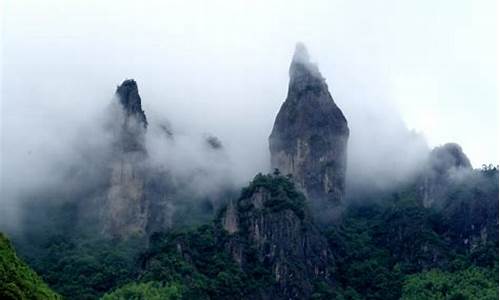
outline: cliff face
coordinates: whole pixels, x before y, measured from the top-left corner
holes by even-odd
[[[126,153],[133,152],[146,152],[144,143],[145,135],[148,124],[145,113],[142,109],[141,99],[138,91],[138,87],[136,81],[129,79],[131,80],[126,80],[119,86],[117,88],[115,95],[120,105],[117,112],[115,112],[117,118],[116,120],[117,124],[114,124],[116,139],[116,151]]]
[[[427,208],[438,205],[439,206],[443,204],[443,201],[440,202],[450,187],[451,184],[460,176],[472,170],[471,163],[458,144],[448,143],[442,146],[434,148],[429,155],[427,164],[420,179],[419,188],[419,195],[422,202],[423,206]]]
[[[157,231],[161,231],[171,228],[175,222],[179,224],[187,224],[197,218],[192,215],[197,213],[206,218],[211,216],[205,207],[189,207],[197,201],[204,203],[211,200],[210,205],[217,205],[218,192],[224,193],[226,186],[218,182],[221,171],[207,164],[202,165],[183,174],[175,174],[164,162],[168,160],[164,157],[168,150],[183,152],[183,148],[176,148],[174,133],[166,121],[160,123],[158,127],[150,126],[143,110],[137,84],[134,80],[125,80],[117,89],[115,95],[116,101],[111,105],[108,129],[112,134],[111,158],[105,163],[109,173],[109,182],[104,198],[104,204],[99,203],[103,230],[106,235],[119,238],[126,238],[132,235],[142,236]],[[222,142],[214,135],[207,135],[201,140],[200,155],[206,155],[206,161],[214,162],[223,164],[227,162]],[[154,141],[150,150],[146,146],[146,134]],[[208,189],[204,195],[194,195],[194,190],[204,188]],[[188,214],[194,218],[174,221],[181,214]],[[200,185],[206,182],[213,183],[214,187],[210,184],[202,187]],[[205,178],[212,175],[209,181]]]
[[[277,168],[284,174],[291,174],[296,182],[304,192],[309,200],[313,202],[325,202],[337,204],[342,201],[345,189],[346,156],[349,131],[346,119],[333,100],[326,83],[316,66],[310,62],[307,51],[303,45],[298,44],[289,71],[290,79],[287,98],[281,107],[275,121],[269,140],[272,168]]]
[[[275,283],[270,290],[261,291],[261,299],[308,299],[313,291],[313,282],[321,281],[332,285],[333,277],[329,267],[333,265],[333,259],[326,240],[315,226],[312,221],[305,206],[305,199],[303,195],[295,190],[293,183],[281,176],[263,175],[257,175],[251,185],[244,190],[239,200],[228,205],[221,219],[222,226],[230,235],[227,247],[235,260],[244,271],[256,259],[272,273]]]
[[[426,165],[418,181],[418,196],[422,206],[438,211],[442,214],[446,224],[444,231],[449,240],[463,248],[471,250],[489,242],[498,243],[498,196],[497,173],[487,169],[481,170],[473,170],[470,161],[458,144],[450,143],[435,148],[431,151]]]
[[[448,189],[448,194],[442,207],[441,210],[446,226],[446,236],[454,243],[469,251],[473,251],[491,243],[498,246],[498,232],[499,224],[498,211],[499,207],[498,196],[498,172],[480,171],[476,170],[466,175],[463,179],[452,184]]]
[[[110,163],[111,174],[110,181],[110,186],[107,192],[103,214],[104,230],[109,236],[122,237],[133,234],[144,235],[147,224],[149,209],[145,191],[146,178],[145,161],[147,154],[144,143],[147,125],[147,121],[142,107],[137,85],[134,80],[125,80],[117,89],[116,94],[119,104],[114,112],[115,116],[112,127],[114,132],[113,153],[113,159]]]
[[[125,112],[128,117],[134,116],[137,121],[145,128],[146,128],[148,124],[145,113],[142,109],[141,99],[138,90],[137,83],[133,79],[129,79],[124,81],[121,85],[117,87],[116,94]]]

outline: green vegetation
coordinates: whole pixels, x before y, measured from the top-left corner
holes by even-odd
[[[490,269],[484,269],[476,267],[472,267],[458,272],[445,272],[438,270],[432,270],[414,275],[408,276],[403,287],[403,300],[417,300],[421,299],[438,300],[493,300],[498,299],[498,268]]]
[[[440,203],[439,209],[424,208],[419,202],[415,186],[409,186],[396,192],[372,195],[372,199],[364,198],[347,207],[340,223],[322,229],[327,237],[334,259],[334,287],[320,281],[315,284],[312,299],[367,299],[371,300],[416,299],[498,299],[498,168],[485,167],[450,188]],[[259,262],[255,248],[245,235],[245,218],[254,213],[268,213],[289,209],[302,219],[307,218],[305,199],[288,178],[277,173],[270,175],[258,174],[247,188],[243,189],[237,204],[241,227],[236,237],[239,243],[247,243],[241,256],[245,261],[243,269],[234,261],[227,233],[222,229],[218,218],[212,223],[153,234],[148,240],[135,238],[124,241],[107,240],[99,238],[99,232],[90,229],[74,231],[75,208],[66,205],[50,214],[38,214],[39,218],[31,220],[33,230],[25,234],[26,239],[15,243],[22,256],[53,290],[68,299],[239,299],[259,299],[259,293],[274,284],[274,279],[265,262]],[[59,299],[36,274],[17,257],[3,234],[0,238],[0,299]],[[257,212],[249,198],[262,187],[270,194]],[[58,217],[56,221],[44,225],[43,220]]]
[[[48,241],[48,246],[42,251],[37,252],[36,256],[31,259],[31,263],[34,269],[38,271],[52,288],[68,299],[97,299],[106,292],[134,280],[137,276],[138,268],[137,263],[138,253],[144,249],[144,241],[136,239],[131,239],[127,241],[116,241],[83,239],[55,238]]]
[[[376,201],[351,206],[346,210],[342,223],[326,232],[336,259],[336,278],[339,284],[337,291],[340,299],[421,299],[499,299],[487,297],[498,293],[498,206],[498,169],[478,171],[459,185],[452,188],[443,201],[443,208],[439,210],[425,208],[420,205],[414,192],[415,188],[409,187],[401,192],[383,196]],[[432,289],[427,295],[426,289]],[[436,279],[435,285],[430,284]]]
[[[181,298],[182,286],[178,284],[163,285],[159,283],[155,282],[148,282],[144,283],[131,283],[124,286],[108,294],[106,294],[100,299],[105,300],[180,300]]]
[[[258,189],[263,188],[270,192],[270,198],[263,203],[265,208],[270,212],[280,211],[286,209],[291,209],[298,216],[302,219],[305,217],[305,199],[304,195],[296,190],[295,186],[289,177],[281,176],[279,170],[275,170],[273,174],[264,175],[260,173],[256,175],[248,187],[242,189],[239,205],[240,211],[246,211],[252,207],[245,204],[247,203],[240,201],[248,198],[255,193]]]
[[[252,293],[260,287],[267,284],[269,280],[265,271],[261,269],[256,261],[248,272],[243,272],[232,258],[230,254],[225,248],[225,233],[214,225],[206,225],[190,231],[155,234],[151,237],[149,250],[142,257],[143,273],[141,281],[153,281],[165,283],[174,282],[179,282],[186,287],[182,292],[183,299],[232,299],[239,298]]]
[[[0,299],[10,300],[31,299],[38,299],[42,300],[55,299],[61,299],[61,297],[51,290],[48,287],[37,274],[18,258],[8,239],[0,232]]]

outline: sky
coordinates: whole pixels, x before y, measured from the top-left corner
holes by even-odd
[[[46,158],[64,160],[69,154],[66,145],[75,138],[86,139],[78,129],[108,106],[117,85],[127,78],[136,78],[147,116],[153,120],[167,119],[176,130],[215,134],[231,152],[233,158],[247,177],[268,165],[267,139],[277,113],[286,96],[289,65],[296,42],[303,42],[325,78],[336,103],[344,112],[349,122],[352,142],[350,160],[374,168],[373,161],[385,160],[383,151],[372,157],[364,153],[376,148],[389,147],[399,141],[393,128],[402,128],[424,137],[431,148],[448,142],[458,142],[477,168],[486,163],[499,164],[498,137],[498,8],[495,0],[472,1],[434,0],[404,1],[392,0],[370,1],[351,0],[319,1],[188,1],[6,0],[1,3],[1,112],[2,154],[0,162],[3,176],[16,169],[18,177],[36,177],[36,170],[44,165]],[[386,162],[390,167],[409,158]]]

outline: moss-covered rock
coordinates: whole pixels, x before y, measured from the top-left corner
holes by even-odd
[[[245,272],[251,271],[257,263],[272,275],[272,284],[261,291],[262,296],[257,299],[306,299],[310,298],[315,289],[315,282],[322,282],[329,286],[333,286],[333,273],[331,269],[333,265],[333,256],[324,237],[314,223],[307,208],[304,195],[297,190],[290,178],[282,176],[276,171],[274,175],[266,175],[258,174],[246,189],[244,188],[239,199],[228,206],[222,216],[220,223],[229,235],[226,247],[230,252],[235,260]]]

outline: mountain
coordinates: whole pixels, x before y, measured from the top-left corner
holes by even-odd
[[[441,205],[439,202],[446,190],[452,183],[461,176],[466,174],[472,170],[471,163],[459,145],[454,143],[448,143],[441,146],[434,148],[430,153],[420,179],[419,193],[422,200],[422,204],[426,207]]]
[[[238,265],[244,270],[256,259],[268,269],[276,283],[270,289],[262,293],[264,299],[308,299],[313,292],[315,282],[333,283],[333,256],[324,237],[314,223],[308,210],[304,197],[287,178],[277,175],[264,175],[258,174],[248,188],[243,189],[242,194],[236,203],[231,202],[222,214],[222,226],[230,235],[227,247]]]
[[[430,152],[425,166],[417,179],[417,196],[421,205],[434,211],[438,211],[445,219],[447,238],[457,244],[469,250],[479,247],[489,242],[498,243],[498,203],[495,199],[498,192],[498,185],[492,183],[495,177],[495,170],[494,166],[485,167],[481,172],[474,170],[467,156],[459,144],[448,143],[441,146],[436,147]]]
[[[122,84],[117,87],[116,94],[119,100],[126,115],[127,122],[131,121],[130,117],[134,117],[135,121],[140,125],[146,128],[148,124],[145,113],[142,108],[141,99],[139,94],[137,85],[136,81],[132,79],[127,79]]]
[[[221,210],[213,222],[191,230],[156,233],[151,236],[149,249],[142,255],[140,277],[140,282],[159,282],[166,285],[174,282],[181,283],[183,287],[183,299],[299,299],[310,299],[317,290],[319,285],[334,286],[333,265],[333,256],[327,241],[310,216],[304,195],[295,189],[294,183],[288,178],[277,174],[264,175],[258,174],[249,186],[243,189],[239,198],[231,202]]]
[[[112,135],[111,156],[106,166],[109,171],[108,189],[105,193],[104,200],[97,204],[100,208],[103,233],[109,237],[126,239],[132,236],[147,237],[153,232],[166,230],[174,226],[193,223],[204,218],[212,218],[216,206],[220,205],[220,201],[214,197],[223,198],[225,193],[232,192],[230,184],[222,181],[227,179],[229,171],[224,170],[229,164],[222,141],[215,136],[207,133],[193,141],[194,137],[175,134],[168,121],[149,124],[142,106],[142,101],[136,81],[130,78],[117,87],[114,100],[109,111],[109,123],[106,128]],[[179,152],[188,152],[192,159],[207,162],[187,169],[181,172],[172,170],[171,165],[181,164],[168,157],[180,157]],[[204,185],[207,191],[201,195],[194,192],[199,187],[194,184]],[[195,218],[185,218],[185,215],[197,214]],[[187,144],[196,149],[182,149]],[[147,136],[153,144],[146,144]],[[202,203],[202,205],[193,207],[195,203]],[[190,160],[185,163],[193,164]]]
[[[288,94],[277,115],[269,140],[269,145],[271,156],[271,167],[278,169],[285,175],[290,174],[312,203],[320,205],[327,203],[337,205],[341,203],[345,192],[345,181],[347,146],[349,131],[347,121],[342,112],[335,103],[329,91],[325,80],[319,71],[317,66],[310,62],[308,53],[304,45],[298,43],[289,70],[290,79],[288,89]]]
[[[110,165],[111,172],[108,191],[103,207],[102,216],[104,231],[108,235],[116,237],[124,237],[132,235],[143,235],[146,231],[149,212],[149,207],[145,192],[146,168],[145,162],[147,157],[147,152],[145,146],[145,136],[148,123],[142,107],[137,84],[134,80],[126,80],[116,89],[116,95],[119,105],[114,104],[114,116],[111,126],[113,133],[113,155]]]
[[[0,232],[0,298],[6,300],[12,300],[27,299],[40,300],[63,299],[59,295],[51,290],[33,270],[16,255],[15,251],[10,242],[4,234]]]
[[[364,188],[345,197],[346,146],[349,136],[349,128],[341,110],[336,106],[316,65],[310,62],[306,49],[299,43],[291,63],[288,95],[277,116],[269,141],[273,174],[257,174],[246,187],[233,186],[231,165],[226,154],[226,145],[214,135],[188,136],[164,119],[160,122],[147,119],[135,80],[125,80],[117,89],[103,128],[109,139],[96,150],[90,151],[68,171],[64,185],[33,191],[22,202],[18,230],[11,238],[20,255],[56,292],[69,299],[225,299],[263,300],[278,299],[362,299],[385,300],[408,299],[496,299],[498,290],[498,253],[498,166],[485,166],[481,169],[473,169],[462,148],[456,144],[446,144],[428,152],[428,158],[411,177],[382,189]],[[58,299],[15,255],[11,246],[0,235],[0,292],[15,299]]]
[[[491,209],[484,222],[487,228],[479,238],[464,243],[464,239],[481,231],[478,223],[484,212],[473,207],[493,207],[498,204],[498,169],[474,170],[474,175],[481,179],[481,185],[475,181],[463,186],[461,191],[447,190],[446,199],[462,199],[455,204],[465,209],[437,210],[422,206],[413,186],[392,191],[382,197],[378,203],[367,202],[348,205],[337,225],[318,225],[308,211],[309,203],[290,179],[279,174],[257,175],[249,185],[242,190],[240,197],[228,203],[212,223],[193,229],[178,232],[172,231],[156,234],[151,237],[148,249],[142,257],[139,281],[145,283],[158,282],[166,286],[182,282],[183,299],[399,299],[424,299],[434,270],[439,270],[440,280],[461,280],[461,286],[453,286],[453,294],[464,299],[475,299],[473,295],[489,294],[497,291],[498,282],[494,276],[498,260],[498,235],[494,235],[498,222],[498,210]],[[445,288],[437,281],[440,290]]]

